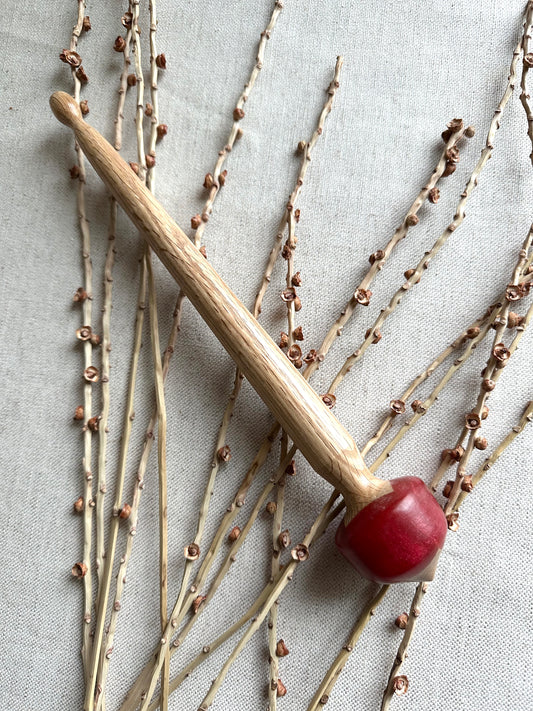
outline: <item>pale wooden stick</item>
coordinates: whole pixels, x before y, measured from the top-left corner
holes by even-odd
[[[531,66],[533,66],[533,54],[530,53],[530,44],[532,28],[532,19],[531,10],[533,2],[529,0],[528,5],[528,9],[529,13],[524,22],[524,32],[522,40],[523,63],[520,86],[521,87],[520,100],[525,111],[528,127],[528,136],[531,142],[532,150],[529,157],[533,165],[533,110],[528,89],[528,73]]]

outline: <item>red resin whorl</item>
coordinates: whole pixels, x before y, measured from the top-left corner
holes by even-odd
[[[337,531],[335,541],[341,552],[352,565],[366,578],[381,583],[390,583],[427,580],[433,579],[432,564],[437,558],[443,546],[447,531],[447,522],[442,510],[424,482],[416,477],[403,477],[390,481],[393,491],[374,500],[364,508],[346,525],[342,522]]]

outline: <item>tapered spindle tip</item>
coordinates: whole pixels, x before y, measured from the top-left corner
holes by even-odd
[[[72,96],[67,93],[60,91],[53,93],[50,99],[50,104],[52,111],[57,119],[62,123],[72,128],[76,122],[82,118],[81,111],[79,105]]]

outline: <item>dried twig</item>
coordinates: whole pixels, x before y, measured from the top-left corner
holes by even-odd
[[[533,54],[529,52],[533,20],[533,2],[530,0],[528,4],[526,17],[524,23],[524,31],[522,41],[523,62],[520,86],[521,88],[520,99],[526,115],[528,126],[528,136],[532,146],[532,150],[530,154],[530,159],[533,165],[533,110],[527,84],[529,70],[533,65]]]

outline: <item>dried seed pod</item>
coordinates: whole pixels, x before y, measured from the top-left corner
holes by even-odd
[[[371,334],[372,334],[372,338],[371,342],[372,344],[376,344],[382,339],[382,335],[380,330],[379,329],[375,329],[373,330],[369,328],[365,333],[365,340],[368,339]]]
[[[524,291],[521,285],[508,284],[506,288],[505,296],[507,300],[511,302],[520,300],[524,295]]]
[[[289,547],[291,543],[291,539],[290,537],[289,530],[287,529],[283,531],[278,535],[278,543],[280,547],[280,548],[285,549]]]
[[[303,329],[302,326],[297,326],[293,331],[292,335],[295,340],[299,341],[303,341],[304,339]]]
[[[237,526],[233,527],[228,535],[228,540],[233,543],[234,542],[240,537],[241,533],[241,529]]]
[[[466,333],[466,337],[469,339],[473,339],[477,337],[478,336],[480,332],[480,328],[476,326],[475,327],[471,327],[467,329]]]
[[[88,366],[84,371],[83,376],[86,381],[93,383],[97,383],[99,379],[99,372],[97,368],[93,366]]]
[[[135,162],[129,162],[129,164],[131,168],[136,175],[139,175],[139,164]]]
[[[93,432],[97,432],[99,427],[99,417],[97,416],[92,416],[87,422],[87,427]]]
[[[67,49],[63,49],[59,56],[60,60],[70,66],[75,67],[79,67],[82,61],[81,56],[75,51]]]
[[[77,421],[80,421],[84,419],[84,407],[80,405],[75,408],[73,419]]]
[[[80,172],[79,166],[75,163],[69,170],[70,178],[74,180],[79,178]]]
[[[446,152],[446,158],[448,163],[457,164],[459,161],[460,154],[459,149],[455,146],[451,146]]]
[[[461,483],[461,490],[466,492],[469,493],[473,490],[474,486],[472,480],[472,476],[470,475],[466,475]]]
[[[372,293],[370,290],[362,289],[360,288],[355,291],[354,296],[355,300],[360,304],[365,306],[369,304]]]
[[[274,501],[268,501],[265,508],[267,513],[273,516],[277,509],[277,503]]]
[[[416,399],[411,403],[411,407],[414,413],[421,413],[425,412],[425,408],[423,406],[423,401]]]
[[[294,476],[296,473],[295,460],[293,459],[287,466],[285,469],[285,474],[290,476]]]
[[[433,204],[437,204],[440,198],[440,190],[436,187],[435,187],[430,190],[428,194],[428,198],[429,202]]]
[[[192,606],[193,610],[193,614],[197,614],[198,613],[201,606],[204,602],[206,600],[207,596],[203,595],[198,595],[193,601]]]
[[[150,169],[156,166],[156,159],[154,155],[150,154],[146,154],[145,156],[145,160],[147,168]]]
[[[127,85],[128,87],[132,87],[136,86],[137,82],[137,77],[135,73],[129,73],[127,77]]]
[[[522,325],[523,321],[524,320],[522,316],[520,316],[514,312],[509,312],[507,322],[507,327],[512,329]]]
[[[287,353],[287,357],[288,357],[290,361],[295,362],[301,359],[302,354],[301,349],[297,344],[293,344],[288,350]]]
[[[475,412],[471,412],[465,415],[465,425],[468,430],[473,430],[478,429],[481,425],[481,419],[479,415]]]
[[[325,393],[320,396],[325,405],[330,409],[332,409],[335,405],[336,401],[336,397],[331,393]]]
[[[406,220],[406,224],[409,226],[415,226],[419,223],[419,219],[417,215],[413,214],[411,214],[407,216]]]
[[[128,11],[122,16],[121,21],[123,25],[126,29],[131,29],[132,25],[133,16],[132,12]]]
[[[90,326],[82,326],[82,327],[76,330],[76,335],[77,339],[83,341],[87,341],[91,338],[92,330]]]
[[[523,61],[524,65],[528,67],[529,68],[533,67],[533,53],[528,53],[524,56]]]
[[[168,133],[168,125],[163,123],[158,125],[156,131],[158,140],[162,140]]]
[[[114,43],[113,49],[118,53],[124,52],[124,51],[126,47],[126,43],[125,39],[121,36],[117,36],[117,37]]]
[[[82,29],[86,32],[90,31],[92,28],[89,16],[85,16],[82,23]]]
[[[132,509],[130,504],[126,503],[125,502],[120,510],[118,515],[120,519],[126,520],[130,517]]]
[[[303,359],[303,361],[307,364],[313,363],[314,362],[318,359],[318,355],[316,350],[315,349],[311,349]]]
[[[447,124],[448,129],[453,133],[459,132],[463,127],[463,119],[459,118],[454,118],[448,123]]]
[[[86,574],[88,569],[86,564],[83,562],[78,562],[73,565],[71,572],[73,576],[77,578],[83,578]]]
[[[196,230],[197,229],[198,229],[201,223],[201,215],[199,214],[195,214],[191,219],[191,228]]]
[[[394,693],[399,696],[404,695],[408,692],[409,682],[407,676],[403,675],[398,675],[400,676],[396,676],[393,683]]]
[[[187,546],[185,546],[184,551],[184,555],[187,560],[195,561],[199,558],[200,554],[200,549],[199,545],[195,543],[192,543]]]
[[[146,105],[145,111],[145,115],[148,117],[151,117],[153,113],[153,107],[151,103],[147,102]]]
[[[287,347],[289,343],[289,338],[287,333],[282,331],[280,335],[279,347],[282,349]]]
[[[447,177],[453,174],[456,170],[456,164],[451,162],[447,162],[445,168],[443,172],[442,177]]]
[[[85,99],[79,102],[79,104],[82,115],[85,116],[89,114],[89,112],[88,101]]]
[[[245,113],[242,108],[238,107],[236,107],[233,111],[233,117],[234,121],[238,121],[245,117]]]
[[[309,550],[307,546],[302,543],[298,543],[291,551],[291,556],[295,561],[303,562],[308,559],[309,555]]]
[[[486,438],[484,437],[477,437],[474,442],[474,444],[475,448],[482,451],[486,449],[488,446],[488,442]]]
[[[155,61],[156,65],[159,69],[163,69],[163,70],[167,68],[166,61],[166,57],[164,53],[159,53],[156,57]]]
[[[226,462],[230,461],[231,457],[231,450],[229,446],[230,445],[224,445],[217,450],[217,457],[219,461]]]
[[[496,383],[494,380],[490,379],[484,379],[482,382],[482,389],[486,392],[491,392],[496,387]]]
[[[385,258],[385,252],[382,250],[377,250],[376,252],[372,253],[369,257],[369,261],[372,266],[375,262],[380,261]]]
[[[487,405],[485,405],[482,407],[481,414],[481,419],[483,420],[487,419],[488,416],[490,411]]]
[[[73,506],[74,512],[78,514],[84,511],[84,499],[81,495],[74,503]]]
[[[276,688],[276,696],[282,698],[280,697],[284,697],[287,693],[287,688],[279,678],[277,679]]]
[[[443,489],[442,493],[445,498],[449,498],[450,495],[452,491],[455,481],[451,480],[448,480],[445,485]]]
[[[88,295],[84,288],[80,286],[74,294],[73,299],[74,302],[84,302],[88,297]]]
[[[404,630],[406,629],[409,618],[409,617],[408,613],[404,612],[403,612],[396,618],[394,623],[397,628]]]
[[[459,512],[455,512],[450,514],[445,518],[447,519],[448,529],[454,532],[456,532],[459,528],[458,517],[459,519]]]
[[[98,334],[94,333],[92,333],[90,337],[90,341],[91,343],[94,347],[98,347],[101,343],[101,338]]]
[[[291,284],[295,287],[297,287],[301,285],[302,281],[300,271],[298,271],[292,276],[291,280]]]
[[[395,415],[397,415],[405,413],[406,407],[405,402],[399,399],[394,399],[396,400],[391,400],[389,406],[392,411]]]
[[[283,639],[281,639],[277,642],[276,647],[276,656],[281,658],[286,656],[289,654],[289,650],[285,643]]]
[[[500,363],[506,363],[509,359],[511,357],[511,353],[509,349],[505,347],[504,343],[499,343],[495,345],[495,346],[492,352],[493,357]]]

